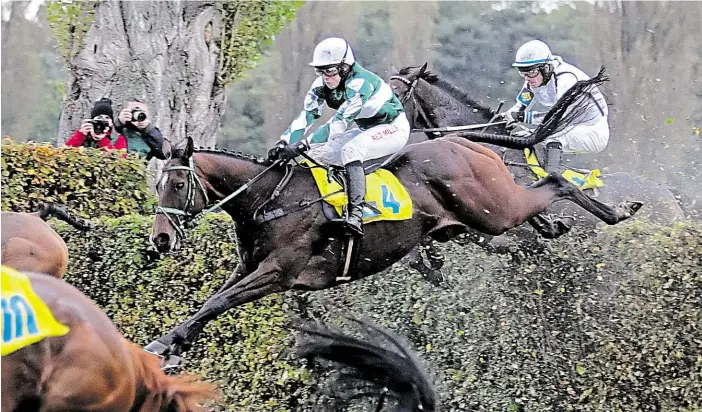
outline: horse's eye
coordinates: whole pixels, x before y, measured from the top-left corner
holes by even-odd
[[[175,187],[175,190],[179,190],[183,188],[185,185],[185,183],[183,182],[178,182]]]

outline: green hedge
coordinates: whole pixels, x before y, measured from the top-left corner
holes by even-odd
[[[98,149],[53,147],[49,144],[32,143],[22,144],[13,144],[11,139],[5,138],[2,145],[2,210],[21,211],[35,211],[42,202],[56,202],[66,205],[70,211],[85,217],[104,216],[117,217],[133,213],[151,213],[156,200],[147,184],[148,173],[145,160],[132,155],[123,159],[118,151],[105,152]]]
[[[94,230],[84,234],[61,222],[56,226],[69,245],[70,264],[66,280],[80,289],[98,303],[118,326],[127,338],[142,345],[167,332],[196,311],[201,305],[230,275],[237,262],[231,221],[226,214],[211,214],[190,231],[181,251],[172,256],[159,256],[147,242],[153,218],[134,215],[118,218],[102,218]],[[306,375],[299,364],[285,362],[284,350],[291,345],[291,339],[285,326],[288,322],[287,305],[280,294],[229,312],[208,326],[202,338],[186,356],[184,366],[186,371],[200,373],[209,380],[218,381],[225,393],[222,410],[290,411],[297,410],[297,403],[306,399],[307,387],[301,383]]]
[[[339,288],[309,295],[309,311],[321,311],[332,302],[339,311],[369,314],[373,320],[409,337],[416,349],[438,375],[443,410],[518,411],[701,411],[702,400],[702,224],[690,223],[667,229],[636,221],[632,224],[610,227],[589,238],[574,233],[556,241],[542,243],[546,247],[530,255],[489,256],[476,247],[448,245],[446,270],[453,285],[450,290],[433,287],[405,267],[395,265],[386,274]]]
[[[646,223],[636,222],[599,231],[594,237],[579,236],[577,231],[556,241],[544,242],[538,253],[491,256],[470,245],[465,247],[448,244],[446,270],[452,282],[452,289],[434,287],[400,264],[377,276],[325,291],[279,294],[230,312],[212,324],[186,359],[185,369],[218,381],[227,395],[220,410],[302,411],[322,407],[329,396],[325,368],[309,372],[286,351],[292,345],[291,318],[330,317],[329,309],[364,315],[406,336],[436,374],[444,410],[527,411],[697,411],[702,397],[702,272],[702,225],[695,222],[666,229]],[[137,216],[103,220],[95,231],[84,235],[61,223],[58,230],[68,239],[71,258],[67,279],[93,297],[135,342],[143,345],[188,317],[229,275],[236,263],[232,228],[227,215],[212,214],[190,231],[180,253],[160,258],[146,242],[153,218]]]

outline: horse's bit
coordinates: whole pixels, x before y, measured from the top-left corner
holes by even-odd
[[[404,106],[405,103],[411,98],[414,105],[427,127],[432,127],[436,126],[432,123],[422,107],[417,101],[414,92],[417,86],[419,79],[419,77],[412,81],[402,76],[398,75],[394,75],[390,77],[390,80],[398,80],[409,86],[408,92],[400,99],[400,103]]]

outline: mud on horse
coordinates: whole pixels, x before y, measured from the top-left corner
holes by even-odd
[[[570,200],[608,224],[615,224],[632,216],[641,206],[641,202],[624,202],[616,206],[604,204],[588,197],[560,175],[551,174],[528,187],[517,185],[499,156],[485,147],[460,137],[450,136],[408,146],[383,168],[392,172],[406,188],[413,202],[412,219],[397,221],[379,221],[365,226],[365,233],[356,247],[358,254],[349,272],[349,279],[339,279],[337,275],[345,260],[341,251],[347,239],[345,235],[326,232],[328,221],[322,210],[316,185],[311,174],[305,169],[272,165],[248,155],[195,151],[191,140],[168,161],[157,187],[159,202],[150,239],[161,253],[178,249],[185,232],[183,226],[194,219],[213,201],[233,218],[240,261],[232,276],[195,314],[168,333],[147,345],[146,350],[166,358],[166,362],[177,362],[180,354],[194,343],[208,322],[230,309],[272,294],[294,289],[321,290],[378,273],[406,255],[428,236],[440,242],[472,229],[496,236],[527,221],[538,230],[555,236],[569,230],[569,222],[545,219],[539,215],[555,201]],[[278,218],[262,221],[253,217],[265,202],[266,208],[293,211]]]

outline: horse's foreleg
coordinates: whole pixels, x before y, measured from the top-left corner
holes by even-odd
[[[145,349],[150,352],[163,356],[178,355],[192,345],[209,321],[213,320],[221,314],[230,309],[256,300],[265,296],[291,289],[280,277],[281,268],[271,260],[264,260],[255,271],[236,282],[226,289],[222,289],[216,294],[210,297],[196,314],[182,323],[166,335],[147,345]]]
[[[610,206],[589,197],[582,192],[573,184],[569,182],[559,174],[550,172],[548,176],[532,185],[530,189],[539,190],[540,188],[547,187],[555,193],[555,201],[563,199],[567,199],[572,201],[604,222],[611,225],[627,219],[634,215],[642,206],[643,202],[633,201],[625,201],[615,206]]]
[[[240,262],[235,268],[232,275],[223,285],[213,296],[215,296],[221,293],[230,288],[237,283],[247,276],[250,272],[246,270],[246,266]]]

